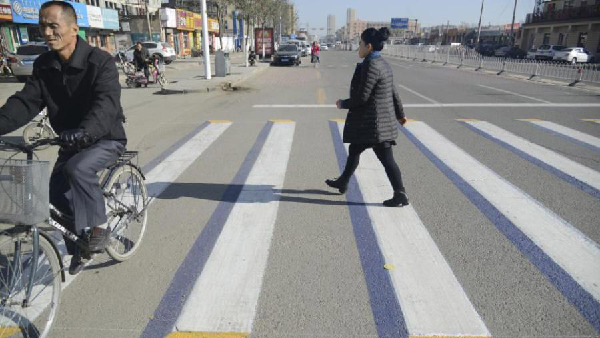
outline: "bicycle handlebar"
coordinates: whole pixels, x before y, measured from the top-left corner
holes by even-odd
[[[57,145],[62,146],[68,144],[60,140],[60,138],[51,138],[49,139],[42,139],[34,142],[33,144],[29,145],[10,142],[0,139],[0,147],[6,147],[10,149],[18,150],[24,153],[29,154],[33,153],[36,149],[45,145]]]

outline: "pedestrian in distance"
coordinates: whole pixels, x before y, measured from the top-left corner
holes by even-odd
[[[398,135],[397,122],[404,126],[406,120],[401,101],[394,85],[392,70],[390,66],[382,57],[380,53],[390,34],[388,28],[384,27],[380,29],[369,28],[362,32],[358,52],[360,58],[364,58],[363,62],[357,64],[351,83],[350,92],[350,98],[345,100],[337,100],[336,105],[338,109],[349,109],[343,132],[343,143],[349,143],[349,155],[342,175],[336,179],[329,179],[325,181],[328,186],[338,189],[341,194],[346,192],[350,178],[358,166],[361,153],[367,149],[371,148],[383,166],[393,189],[394,193],[392,198],[383,202],[386,207],[394,207],[408,205],[409,203],[402,180],[400,170],[393,157],[392,146],[396,145],[396,139]]]
[[[315,66],[316,68],[319,62],[320,64],[320,46],[315,42],[312,43],[311,50],[311,62],[315,64]]]
[[[133,60],[137,71],[143,70],[146,78],[149,79],[149,70],[148,61],[150,57],[148,50],[142,45],[141,41],[137,41],[135,49],[133,53]]]

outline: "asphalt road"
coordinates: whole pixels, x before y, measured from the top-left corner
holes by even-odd
[[[146,169],[154,158],[169,155],[161,164],[172,179],[149,169],[147,186],[156,194],[150,208],[147,234],[137,255],[125,263],[115,263],[102,254],[63,291],[59,314],[53,326],[52,337],[164,337],[173,331],[248,334],[252,337],[379,337],[440,336],[549,337],[599,337],[600,327],[600,182],[600,124],[583,119],[600,119],[600,95],[596,92],[389,58],[409,122],[401,129],[394,152],[412,205],[390,210],[379,205],[393,194],[382,167],[368,150],[363,156],[356,177],[345,196],[325,186],[324,179],[338,176],[346,158],[338,130],[346,112],[334,108],[335,100],[348,96],[349,84],[358,57],[355,52],[322,51],[320,67],[314,68],[306,57],[301,67],[270,67],[231,92],[192,93],[184,95],[155,95],[156,88],[123,89],[122,101],[127,117],[128,149],[140,150],[139,164]],[[0,83],[0,101],[19,88],[17,83]],[[169,79],[183,78],[201,69],[174,70]],[[42,151],[41,158],[53,160],[56,149]]]

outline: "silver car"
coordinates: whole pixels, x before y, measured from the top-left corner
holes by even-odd
[[[174,48],[169,44],[165,42],[149,42],[142,42],[142,46],[147,49],[150,56],[157,55],[159,56],[159,61],[162,60],[165,64],[169,64],[176,59],[176,54]],[[133,53],[135,49],[135,45],[132,45],[125,53],[126,57],[128,61],[133,61]]]
[[[10,66],[17,80],[21,82],[25,82],[30,75],[32,74],[34,61],[42,54],[49,50],[45,43],[39,42],[35,42],[24,45],[17,47],[16,53],[13,58],[11,58]]]

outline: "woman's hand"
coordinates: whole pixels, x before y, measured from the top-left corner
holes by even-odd
[[[398,121],[403,127],[406,123],[407,121],[407,119],[403,117],[404,118],[399,118]]]
[[[342,100],[338,99],[336,102],[336,105],[337,109],[342,109]]]

